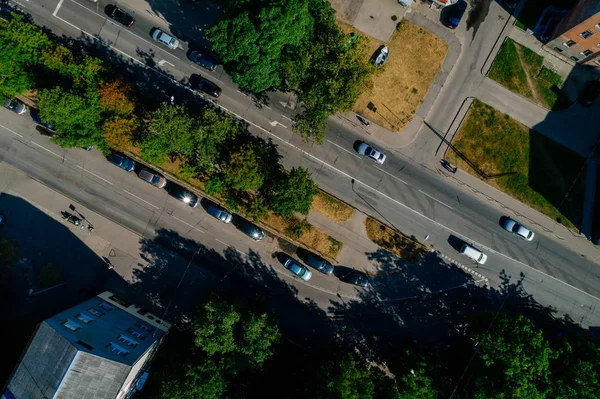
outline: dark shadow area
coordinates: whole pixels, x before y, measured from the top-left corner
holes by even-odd
[[[569,10],[576,3],[571,0],[546,0],[544,1],[528,1],[522,9],[517,18],[517,27],[524,30],[530,30],[540,41],[545,42],[552,31]]]

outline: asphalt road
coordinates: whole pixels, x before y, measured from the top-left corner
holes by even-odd
[[[273,139],[280,144],[284,166],[304,166],[309,168],[316,180],[322,187],[364,210],[419,238],[428,234],[435,248],[455,259],[468,264],[457,252],[450,235],[471,243],[489,255],[488,263],[480,271],[494,284],[499,284],[501,272],[505,271],[514,278],[523,274],[527,290],[541,303],[552,305],[571,314],[581,307],[596,307],[600,293],[594,281],[600,277],[595,269],[595,263],[564,247],[550,235],[538,231],[533,243],[521,241],[502,230],[498,224],[503,212],[449,182],[428,167],[433,150],[439,143],[439,139],[430,128],[424,127],[420,135],[422,152],[406,155],[399,151],[386,151],[388,158],[384,166],[380,166],[358,156],[353,149],[356,142],[364,139],[365,135],[350,122],[337,118],[330,118],[326,142],[320,146],[304,142],[290,131],[292,112],[286,95],[273,93],[267,107],[262,107],[238,90],[221,68],[215,74],[202,70],[185,59],[187,43],[182,41],[182,48],[171,50],[151,41],[150,32],[155,27],[169,29],[169,23],[155,16],[168,10],[183,10],[187,5],[164,2],[155,5],[154,15],[150,14],[146,2],[129,2],[125,8],[135,13],[136,22],[131,30],[107,19],[103,13],[103,2],[97,6],[84,0],[43,0],[21,4],[39,24],[46,25],[56,33],[74,37],[85,36],[101,39],[116,52],[185,84],[187,76],[197,72],[223,87],[223,93],[217,104],[248,121],[252,132]],[[493,15],[503,12],[493,3],[487,20],[478,26],[477,34],[464,40],[462,53],[427,120],[436,130],[443,131],[448,128],[459,106],[453,99],[460,98],[461,91],[473,84],[473,79],[506,21]],[[171,30],[180,29],[176,18],[189,19],[191,11],[171,11]],[[180,37],[187,36],[188,32],[179,32]]]

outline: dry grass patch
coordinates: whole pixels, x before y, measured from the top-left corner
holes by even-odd
[[[409,21],[404,20],[400,23],[398,28],[387,45],[390,50],[389,56],[382,72],[374,77],[372,87],[366,88],[355,105],[356,112],[381,126],[393,131],[399,131],[407,124],[422,102],[434,78],[441,66],[448,51],[447,43],[432,33]],[[369,49],[372,51],[369,57],[379,48],[382,43],[370,37]],[[374,105],[376,112],[372,111]]]
[[[365,226],[368,238],[383,248],[408,261],[417,263],[421,260],[423,256],[427,251],[426,247],[410,238],[402,233],[387,226],[368,216],[365,222]]]
[[[354,208],[324,192],[321,192],[314,197],[312,205],[312,209],[333,221],[341,223],[350,220],[354,212]]]

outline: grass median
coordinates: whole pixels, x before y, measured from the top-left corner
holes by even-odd
[[[312,210],[313,210],[323,215],[333,221],[339,223],[345,222],[351,219],[354,212],[354,208],[332,196],[322,191],[313,198]]]
[[[389,227],[370,217],[365,220],[365,226],[368,238],[379,246],[408,261],[416,263],[420,262],[423,256],[427,251],[426,247],[400,232]]]

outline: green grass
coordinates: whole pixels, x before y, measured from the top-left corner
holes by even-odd
[[[585,173],[579,175],[585,159],[493,108],[475,99],[468,116],[454,140],[454,147],[480,169],[491,176],[485,181],[524,203],[571,228],[580,224],[580,217],[582,209]],[[480,178],[465,161],[449,150],[447,156],[448,161]],[[568,200],[564,201],[565,195],[570,188]]]
[[[488,75],[492,79],[506,87],[510,90],[535,102],[546,108],[554,110],[561,109],[569,106],[571,102],[562,90],[562,79],[559,75],[543,66],[543,57],[528,48],[522,46],[508,37],[500,50]]]
[[[527,28],[524,24],[519,21],[516,21],[515,23],[515,27],[516,26],[521,29],[525,31],[527,30]]]

